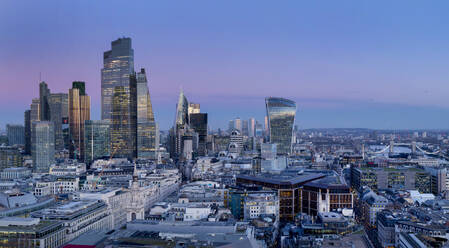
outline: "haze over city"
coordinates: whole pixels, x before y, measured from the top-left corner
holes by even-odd
[[[29,107],[30,99],[37,96],[39,80],[46,81],[53,92],[65,92],[75,80],[85,81],[91,100],[92,119],[100,119],[100,70],[102,66],[102,52],[110,48],[110,41],[123,37],[132,37],[135,54],[135,68],[147,68],[154,113],[161,130],[167,130],[173,125],[176,102],[181,86],[191,101],[201,102],[201,109],[209,114],[209,124],[213,129],[226,127],[228,120],[237,117],[245,119],[252,117],[262,121],[265,115],[264,97],[279,96],[295,100],[298,106],[296,120],[300,128],[355,127],[382,129],[445,129],[449,126],[448,75],[449,36],[447,30],[449,2],[439,1],[430,4],[420,1],[329,1],[325,3],[291,1],[282,3],[263,1],[189,2],[137,1],[129,3],[118,1],[99,2],[83,1],[1,1],[0,6],[0,107],[0,128],[9,123],[23,123],[23,110]]]

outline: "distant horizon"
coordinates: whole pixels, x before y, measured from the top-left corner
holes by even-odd
[[[294,100],[298,107],[296,123],[301,129],[324,128],[363,128],[379,130],[449,130],[449,88],[447,70],[449,66],[449,35],[445,24],[449,22],[446,11],[449,3],[444,1],[428,4],[419,1],[395,2],[320,3],[292,1],[288,4],[273,4],[266,1],[213,3],[206,1],[196,4],[138,1],[124,6],[120,1],[97,2],[83,1],[70,2],[50,1],[1,1],[0,6],[0,86],[0,127],[5,128],[6,124],[23,124],[23,113],[37,96],[40,74],[53,93],[68,92],[72,81],[85,81],[87,94],[91,96],[91,119],[100,119],[100,71],[103,66],[103,52],[110,49],[110,42],[123,36],[132,38],[135,60],[135,72],[144,67],[148,73],[150,93],[156,120],[162,130],[168,130],[173,124],[177,99],[181,86],[190,102],[200,103],[202,112],[209,113],[209,127],[226,129],[229,120],[238,117],[245,119],[252,117],[263,123],[265,112],[264,97],[271,95]]]

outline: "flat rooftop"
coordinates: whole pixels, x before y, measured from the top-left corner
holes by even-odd
[[[280,175],[264,174],[260,176],[240,175],[236,175],[237,181],[238,179],[249,180],[254,182],[267,183],[281,185],[287,185],[304,184],[308,182],[323,178],[327,175],[319,173],[318,173],[307,173],[309,174],[293,175]]]

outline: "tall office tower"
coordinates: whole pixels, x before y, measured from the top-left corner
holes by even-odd
[[[62,128],[64,120],[68,118],[68,93],[51,93],[48,99],[50,111],[50,118],[54,125],[55,131],[55,150],[60,151],[64,149],[64,141]]]
[[[171,145],[172,146],[171,151],[171,156],[174,158],[178,158],[182,156],[183,152],[183,141],[182,136],[188,132],[189,126],[189,116],[188,111],[189,103],[182,90],[181,89],[176,108],[175,124],[172,132]]]
[[[292,141],[293,127],[295,119],[296,109],[296,104],[294,101],[282,98],[269,97],[265,99],[266,104],[266,108],[268,119],[269,134],[270,142],[277,145],[277,153],[283,155],[291,153]]]
[[[175,126],[184,126],[189,124],[188,121],[189,121],[188,114],[188,108],[189,104],[187,99],[184,94],[182,90],[180,92],[176,109],[176,115]]]
[[[32,100],[32,104],[30,106],[30,110],[31,110],[30,114],[30,118],[31,122],[36,121],[40,121],[40,102],[39,98],[35,98],[33,99]]]
[[[234,128],[240,131],[239,132],[241,135],[242,133],[242,122],[240,118],[236,118],[234,122],[234,126],[235,124]]]
[[[6,126],[7,132],[8,143],[10,146],[15,145],[24,145],[25,143],[25,130],[24,126],[20,125],[11,125],[9,124]]]
[[[137,157],[137,83],[136,76],[131,74],[128,86],[116,86],[114,89],[112,110],[111,135],[111,153],[113,157],[120,158],[127,158],[131,161]]]
[[[86,120],[84,127],[84,140],[85,150],[84,148],[85,156],[85,163],[88,164],[92,163],[94,160],[102,158],[109,158],[110,154],[110,147],[111,143],[110,138],[110,122],[106,120]]]
[[[31,153],[31,110],[26,110],[24,113],[24,126],[25,144],[25,154],[30,155]]]
[[[255,135],[255,131],[256,123],[254,118],[250,118],[248,122],[249,136],[250,137],[254,137]]]
[[[140,72],[137,73],[137,158],[158,159],[159,139],[158,130],[156,125],[150,96],[147,82],[147,78],[146,74],[145,69],[142,68]]]
[[[243,136],[249,136],[248,122],[247,120],[243,120],[242,123],[242,132]]]
[[[189,103],[188,112],[190,114],[196,113],[200,113],[200,104],[196,103]]]
[[[69,150],[70,158],[79,160],[84,162],[84,125],[86,120],[90,120],[90,97],[85,94],[84,82],[73,82],[72,89],[69,89],[68,100],[68,117],[70,137],[70,141]]]
[[[131,45],[131,38],[120,38],[111,42],[111,50],[104,52],[104,67],[101,71],[101,100],[102,106],[101,110],[102,112],[101,116],[102,120],[108,120],[112,122],[112,118],[114,91],[115,87],[120,86],[124,87],[127,92],[130,84],[130,77],[134,72],[134,52]]]
[[[54,145],[55,138],[54,137],[54,130],[53,123],[49,121],[36,121],[32,123],[32,157],[34,165],[34,171],[41,173],[48,173],[50,165],[54,163],[54,156],[55,152]]]
[[[40,110],[39,111],[40,117],[39,117],[41,121],[50,121],[50,110],[49,103],[50,89],[49,91],[48,86],[43,80],[39,85],[39,100],[40,104],[39,106]]]
[[[234,120],[230,120],[228,126],[228,130],[226,131],[231,132],[235,127],[235,125]]]
[[[208,118],[206,117],[208,117],[207,113],[193,113],[189,115],[190,117],[190,126],[197,134],[198,132],[198,155],[201,156],[206,156],[207,154],[207,146],[206,148],[207,142]]]

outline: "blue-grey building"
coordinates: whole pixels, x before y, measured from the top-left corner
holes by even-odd
[[[32,123],[32,156],[35,172],[48,173],[50,165],[54,163],[55,146],[54,129],[53,123],[49,121],[38,121]]]
[[[296,103],[294,101],[282,98],[272,97],[265,98],[268,121],[269,137],[270,143],[277,144],[277,154],[290,154],[292,145],[293,126],[295,121],[296,107]]]
[[[25,143],[25,130],[24,126],[20,125],[12,125],[8,124],[6,127],[7,130],[8,144],[12,146],[13,145],[24,145]]]
[[[110,155],[110,122],[106,120],[86,120],[84,127],[84,135],[85,155],[84,159],[86,164],[90,164],[92,162],[97,159],[109,157]]]

